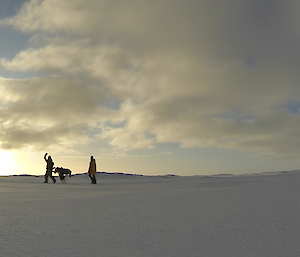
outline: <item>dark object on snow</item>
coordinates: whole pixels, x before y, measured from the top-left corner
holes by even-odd
[[[71,170],[70,170],[66,168],[60,167],[56,167],[54,172],[59,174],[60,180],[64,183],[66,183],[65,176],[69,175],[70,178],[71,176]]]
[[[96,163],[96,162],[93,156],[91,156],[91,160],[89,165],[88,174],[91,180],[92,185],[93,184],[97,184],[95,175],[97,174]]]
[[[56,181],[54,177],[52,176],[52,172],[54,164],[53,160],[52,160],[51,156],[48,156],[48,158],[46,158],[47,156],[47,152],[44,156],[44,159],[47,164],[46,167],[45,179],[44,183],[48,183],[48,178],[49,176],[52,180],[54,184]]]

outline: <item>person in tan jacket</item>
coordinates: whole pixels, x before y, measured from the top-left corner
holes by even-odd
[[[93,184],[97,184],[95,174],[97,173],[96,166],[96,162],[93,156],[91,156],[91,158],[89,166],[88,174],[91,179],[91,183]]]

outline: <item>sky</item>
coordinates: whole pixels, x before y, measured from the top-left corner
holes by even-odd
[[[160,174],[195,175],[228,173],[237,174],[296,169],[300,168],[300,70],[300,2],[295,0],[80,0],[67,1],[53,0],[0,0],[0,31],[1,35],[0,54],[0,174],[43,174],[45,170],[44,153],[49,153],[57,166],[67,167],[75,173],[87,172],[91,154],[96,158],[98,171],[156,175]]]

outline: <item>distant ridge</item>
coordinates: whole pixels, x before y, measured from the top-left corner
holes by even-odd
[[[97,172],[97,174],[99,178],[104,177],[119,178],[140,177],[155,177],[166,178],[185,177],[189,177],[210,178],[222,178],[236,176],[261,176],[270,175],[285,174],[287,173],[292,174],[296,174],[300,173],[300,170],[290,170],[286,171],[274,171],[243,174],[228,174],[224,173],[224,174],[200,175],[186,175],[188,176],[182,175],[167,174],[165,175],[148,175],[136,174],[117,172]],[[0,177],[44,177],[44,175],[19,174],[16,174],[12,175],[0,175]],[[78,176],[88,175],[88,173],[87,172],[83,173],[78,173],[70,175],[73,176],[71,177]],[[54,173],[54,177],[58,177],[58,175]]]
[[[180,177],[177,175],[170,174],[164,175],[148,175],[136,174],[117,172],[97,172],[97,175],[99,175],[99,177]],[[22,174],[15,174],[13,175],[5,175],[1,176],[0,174],[0,177],[44,177],[44,175],[40,175]],[[79,173],[73,174],[70,176],[79,176],[88,175],[88,173],[86,172],[84,173]],[[58,175],[57,174],[53,174],[54,177],[58,177]]]

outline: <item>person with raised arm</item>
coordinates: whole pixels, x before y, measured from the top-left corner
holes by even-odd
[[[54,184],[56,181],[56,179],[52,176],[53,166],[54,168],[54,163],[51,156],[48,156],[48,158],[46,158],[48,154],[47,152],[44,156],[44,160],[45,160],[47,164],[46,163],[46,168],[45,179],[44,183],[48,183],[48,178],[49,176],[52,180]]]

